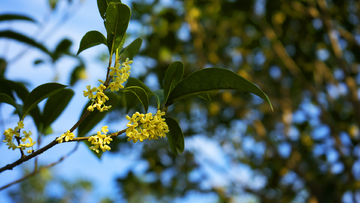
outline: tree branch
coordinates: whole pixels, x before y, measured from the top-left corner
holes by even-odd
[[[59,144],[56,140],[58,138],[54,138],[56,139],[54,140],[47,145],[40,149],[27,156],[26,155],[18,160],[11,164],[9,164],[1,168],[0,169],[0,173],[4,172],[6,170],[11,170],[16,166],[17,166],[29,160],[46,151],[56,145]],[[71,142],[88,140],[91,137],[78,137],[68,141],[67,142]],[[111,137],[115,137],[120,135],[124,133],[127,130],[125,129],[111,134],[110,135]],[[67,143],[66,142],[62,142],[65,143]]]

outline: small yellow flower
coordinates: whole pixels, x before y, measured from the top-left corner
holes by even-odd
[[[84,92],[84,96],[87,97],[88,95],[88,99],[96,98],[94,97],[96,96],[92,94],[94,93],[98,90],[97,89],[96,87],[91,88],[91,86],[89,85],[87,86],[86,87],[88,91],[82,91]]]
[[[73,139],[75,136],[73,133],[68,130],[67,132],[61,135],[61,136],[56,139],[56,140],[58,143],[62,143],[65,137],[65,141],[68,142],[69,140],[73,140]]]
[[[99,147],[103,152],[108,151],[112,149],[106,144],[110,144],[110,141],[114,140],[109,136],[106,135],[108,131],[108,126],[103,126],[100,132],[99,130],[95,136],[91,136],[88,140],[93,146],[89,147],[90,149],[96,151],[98,154],[99,152]],[[100,133],[103,132],[104,134]]]
[[[18,124],[18,128],[21,129],[25,128],[24,127],[23,121],[22,120],[17,123]]]

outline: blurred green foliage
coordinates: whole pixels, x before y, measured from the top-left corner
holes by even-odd
[[[88,195],[89,195],[93,188],[93,186],[91,182],[87,180],[81,179],[70,181],[64,179],[53,173],[55,172],[48,169],[43,169],[36,175],[31,177],[20,183],[18,189],[8,191],[8,194],[12,202],[42,203],[54,203],[87,202],[89,201]],[[32,171],[24,167],[23,170],[24,176]]]
[[[253,194],[259,202],[341,202],[344,198],[354,202],[359,195],[360,179],[359,145],[360,105],[358,96],[360,71],[358,52],[360,35],[359,16],[360,3],[356,1],[321,0],[261,1],[194,1],[173,1],[166,6],[157,1],[133,1],[131,6],[132,10],[132,22],[141,23],[142,28],[132,37],[142,37],[146,46],[141,50],[140,55],[156,60],[156,65],[147,69],[147,73],[141,76],[139,80],[144,80],[151,74],[156,74],[159,85],[163,84],[166,69],[173,60],[181,60],[185,66],[185,76],[192,72],[209,66],[226,67],[258,85],[269,97],[274,106],[274,113],[265,103],[254,96],[232,91],[226,91],[210,95],[213,103],[209,104],[205,101],[196,99],[176,103],[170,114],[179,119],[186,140],[198,134],[206,135],[221,145],[226,158],[232,166],[249,166],[255,175],[266,180],[260,188],[253,188],[250,183],[239,182],[237,178],[232,179],[228,186],[219,188],[215,186],[205,189],[201,186],[208,178],[201,178],[193,183],[188,174],[197,173],[203,168],[196,159],[196,150],[185,150],[183,155],[175,156],[166,151],[166,142],[148,142],[141,152],[142,159],[148,162],[149,167],[144,176],[151,175],[155,180],[149,182],[131,173],[127,176],[117,179],[123,195],[129,199],[137,199],[140,192],[166,202],[175,197],[182,197],[191,192],[218,194],[219,202],[227,202],[240,195]],[[164,183],[163,176],[170,171],[174,172],[169,182]],[[127,148],[128,142],[118,148]],[[246,147],[246,143],[251,143],[252,147]]]

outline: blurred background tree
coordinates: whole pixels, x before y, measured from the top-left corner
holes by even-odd
[[[117,144],[113,144],[111,153],[138,154],[140,162],[146,163],[146,171],[140,176],[131,171],[116,180],[122,197],[129,202],[168,202],[185,198],[188,194],[211,195],[219,202],[244,202],[248,201],[265,202],[360,202],[360,147],[359,143],[360,109],[359,96],[360,74],[360,11],[360,2],[352,0],[286,0],[270,1],[260,0],[238,1],[190,1],[142,1],[138,0],[128,3],[133,12],[130,24],[136,24],[138,28],[129,33],[129,38],[141,37],[145,42],[138,58],[146,64],[146,70],[141,73],[139,79],[154,86],[161,87],[165,72],[171,62],[179,60],[185,63],[185,76],[196,70],[212,66],[228,68],[258,85],[268,95],[274,106],[274,112],[259,98],[250,94],[228,91],[211,94],[212,103],[196,98],[176,103],[169,111],[173,117],[177,117],[185,135],[186,148],[183,154],[175,157],[169,149],[166,138],[137,145],[119,138]],[[115,122],[117,118],[124,116],[124,110],[111,112],[109,121]],[[212,184],[212,174],[220,179],[220,184]],[[222,160],[208,157],[218,152]]]
[[[142,78],[155,74],[158,79],[158,84],[162,84],[165,71],[171,61],[180,60],[185,63],[185,75],[195,70],[212,66],[229,68],[258,85],[267,93],[276,109],[272,113],[264,102],[248,94],[226,91],[211,95],[213,103],[209,104],[205,101],[195,99],[177,103],[171,113],[179,119],[187,139],[194,136],[205,136],[220,144],[228,164],[232,166],[241,165],[251,168],[253,176],[263,179],[263,184],[258,186],[240,181],[235,177],[229,179],[226,187],[219,188],[213,187],[204,189],[200,187],[207,177],[192,180],[191,174],[203,167],[198,163],[196,150],[186,150],[184,154],[178,157],[172,156],[168,151],[164,151],[166,142],[149,143],[142,150],[142,158],[147,161],[149,166],[147,173],[155,176],[153,181],[146,184],[131,173],[125,178],[119,178],[118,182],[127,198],[135,198],[140,190],[165,202],[174,197],[184,196],[185,192],[194,191],[205,193],[212,192],[217,194],[220,202],[229,202],[236,196],[248,193],[252,194],[261,202],[360,202],[359,126],[360,122],[359,83],[360,85],[359,62],[360,38],[359,15],[360,2],[356,1],[319,0],[287,1],[225,1],[215,0],[213,1],[172,1],[168,6],[162,5],[157,1],[134,1],[131,5],[133,11],[132,20],[142,24],[141,36],[145,41],[146,46],[141,53],[144,57],[150,57],[157,62]],[[167,181],[163,180],[164,173],[172,170],[173,176]],[[218,163],[208,163],[216,169]]]

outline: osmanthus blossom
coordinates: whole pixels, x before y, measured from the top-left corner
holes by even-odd
[[[161,116],[165,115],[165,112],[161,112],[159,109],[156,114],[149,113],[145,114],[141,114],[137,112],[131,117],[127,115],[126,117],[129,121],[127,125],[128,129],[126,130],[126,134],[128,138],[128,141],[132,140],[135,144],[138,141],[143,142],[143,140],[147,139],[151,140],[152,139],[158,139],[158,137],[165,137],[169,130],[164,118],[161,118]]]
[[[24,125],[22,120],[17,123],[18,124],[14,129],[10,128],[4,131],[5,139],[2,141],[5,142],[7,146],[8,144],[8,149],[10,149],[14,150],[19,148],[23,150],[24,150],[27,148],[32,148],[35,143],[36,145],[36,141],[32,141],[34,140],[29,136],[33,135],[31,131],[25,132],[27,131],[23,131],[24,136],[22,138],[20,135],[20,130],[24,128]],[[13,141],[15,140],[13,139],[18,139],[20,143],[17,146]],[[30,153],[34,150],[28,150],[27,153]],[[28,143],[25,142],[28,141]]]
[[[73,140],[73,139],[75,136],[73,133],[68,130],[67,132],[63,134],[55,140],[59,142],[57,143],[61,143],[65,140],[66,142],[72,140]]]
[[[99,130],[95,136],[91,136],[88,140],[93,146],[90,147],[90,149],[96,151],[98,154],[100,148],[103,152],[108,151],[112,150],[111,149],[107,144],[110,144],[110,141],[114,140],[108,135],[107,134],[108,130],[108,126],[103,126],[100,133],[100,131]]]

